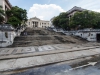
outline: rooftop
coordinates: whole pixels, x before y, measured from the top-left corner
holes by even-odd
[[[33,19],[40,20],[39,18],[35,17],[29,19]]]
[[[87,10],[80,7],[74,6],[73,8],[66,12],[70,14],[71,13],[74,11],[83,11]]]
[[[29,19],[33,19],[41,21],[49,22],[49,21],[38,19],[40,18],[34,17]]]

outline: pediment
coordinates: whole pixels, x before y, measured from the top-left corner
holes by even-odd
[[[36,17],[32,17],[34,18],[31,18],[31,20],[36,20],[40,21],[40,19]]]

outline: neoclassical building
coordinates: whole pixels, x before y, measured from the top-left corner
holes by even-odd
[[[37,27],[38,28],[44,28],[52,26],[50,25],[50,21],[48,21],[40,20],[39,18],[35,17],[31,18],[27,21],[27,26],[33,28]]]
[[[0,0],[0,6],[2,6],[2,9],[5,11],[10,10],[12,6],[9,1],[10,0]],[[5,22],[7,22],[7,16],[5,16]]]

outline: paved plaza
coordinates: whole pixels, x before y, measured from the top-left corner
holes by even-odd
[[[72,64],[78,62],[89,59],[90,58],[92,58],[92,56],[96,56],[100,55],[100,48],[99,44],[98,46],[95,46],[95,44],[86,44],[88,45],[84,44],[80,45],[70,44],[56,44],[52,45],[48,45],[40,46],[28,47],[24,47],[8,48],[1,48],[0,51],[1,51],[0,54],[0,72],[2,72],[16,70],[27,68],[35,67],[37,66],[41,66],[45,65],[50,64],[58,63],[67,61],[68,64]]]
[[[13,58],[21,57],[26,56],[33,56],[33,53],[35,55],[39,54],[37,55],[44,54],[50,53],[50,51],[54,51],[59,52],[60,51],[61,52],[62,51],[63,53],[63,50],[68,51],[69,51],[69,52],[73,50],[77,50],[78,48],[78,50],[88,48],[92,48],[92,46],[95,46],[95,42],[94,44],[87,43],[89,44],[78,45],[74,44],[61,44],[47,45],[39,46],[35,46],[31,47],[33,46],[29,47],[22,47],[8,48],[0,48],[0,59]],[[99,45],[100,44],[96,45],[99,46]]]

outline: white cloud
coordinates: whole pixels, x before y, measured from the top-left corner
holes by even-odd
[[[44,4],[45,5],[37,4],[33,4],[32,8],[31,6],[28,12],[28,18],[31,18],[35,16],[41,19],[48,20],[50,20],[52,17],[57,16],[60,12],[64,12],[66,11],[59,6],[54,4],[48,4],[50,5]]]

